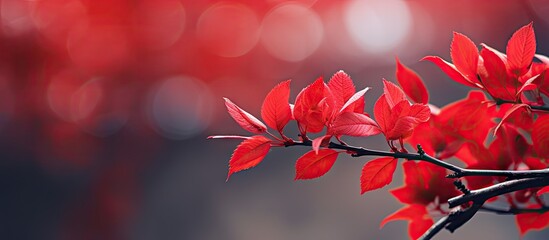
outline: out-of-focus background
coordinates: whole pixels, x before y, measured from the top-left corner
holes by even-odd
[[[0,0],[0,239],[132,239],[239,240],[318,239],[404,239],[407,235],[405,222],[392,222],[380,231],[379,221],[402,206],[386,192],[403,182],[399,169],[392,186],[361,196],[359,189],[360,170],[366,160],[340,156],[331,172],[317,180],[293,182],[294,161],[308,149],[274,149],[258,167],[235,175],[225,184],[228,160],[238,140],[206,140],[206,136],[217,134],[246,134],[226,113],[221,97],[227,97],[257,117],[264,96],[277,82],[292,78],[292,101],[299,90],[320,76],[328,78],[340,68],[350,74],[358,87],[374,87],[366,96],[368,112],[381,92],[381,78],[394,80],[395,56],[422,75],[430,91],[432,103],[441,106],[463,97],[468,89],[451,81],[434,64],[418,61],[425,55],[438,55],[448,59],[452,31],[464,33],[478,44],[483,42],[504,52],[507,39],[520,27],[533,21],[538,44],[537,53],[549,55],[549,0],[515,0],[455,1],[421,0],[340,1],[314,0],[285,1],[277,0],[203,1],[181,0]],[[518,239],[512,216],[497,216],[481,213],[451,236],[444,231],[438,239]],[[349,139],[352,144],[387,150],[380,137],[368,139]],[[524,239],[548,239],[549,231],[528,233]],[[295,134],[295,126],[287,129]]]

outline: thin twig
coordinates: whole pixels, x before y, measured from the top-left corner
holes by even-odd
[[[419,239],[420,240],[429,240],[431,239],[450,222],[450,216],[448,215],[449,216],[445,216],[440,219],[427,230]]]
[[[495,176],[506,177],[510,179],[535,178],[538,177],[549,177],[549,168],[546,169],[518,171],[510,170],[496,170],[470,169],[462,168],[452,164],[448,163],[424,153],[420,145],[418,145],[419,153],[413,153],[393,152],[374,150],[352,146],[339,144],[334,142],[330,142],[328,148],[344,150],[352,152],[351,156],[355,157],[366,156],[382,156],[406,159],[409,160],[416,160],[428,162],[443,167],[454,172],[446,177],[451,178],[458,178],[468,176]],[[286,144],[286,146],[312,146],[312,141],[296,141],[290,144]]]
[[[531,109],[541,111],[549,111],[549,106],[543,105],[545,106],[531,105],[528,104]],[[501,105],[506,103],[515,104],[520,104],[512,101],[497,99],[496,101],[495,99],[496,105]]]

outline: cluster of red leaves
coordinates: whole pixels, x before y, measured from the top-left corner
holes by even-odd
[[[479,51],[473,41],[463,34],[455,32],[451,45],[451,52],[452,64],[439,57],[429,56],[423,58],[436,64],[453,80],[464,85],[482,90],[494,99],[495,103],[508,103],[513,105],[504,112],[500,125],[515,112],[531,112],[531,106],[544,106],[544,101],[541,95],[549,96],[549,81],[544,80],[548,70],[549,58],[542,55],[536,55],[536,42],[532,22],[516,31],[507,43],[506,55],[482,43]],[[542,62],[532,62],[535,55]]]
[[[466,98],[433,111],[429,121],[418,126],[416,131],[411,138],[407,139],[411,144],[421,144],[425,151],[442,159],[454,156],[461,160],[470,169],[513,170],[543,169],[548,167],[549,151],[549,115],[544,111],[536,111],[536,107],[545,105],[542,95],[549,96],[549,82],[545,77],[549,68],[549,58],[536,54],[536,43],[532,24],[531,23],[516,31],[508,41],[506,55],[482,43],[480,53],[475,45],[467,36],[455,32],[451,45],[452,64],[438,57],[430,56],[423,58],[437,64],[453,81],[481,90],[471,91]],[[519,191],[502,197],[511,208],[539,206],[543,201],[539,196],[549,189],[549,188]],[[516,214],[517,225],[522,235],[532,229],[539,229],[549,226],[549,214],[543,213]],[[491,177],[466,177],[467,185],[470,189],[478,189],[505,181],[505,178]],[[534,62],[534,55],[541,62]]]
[[[365,102],[363,97],[369,88],[365,88],[357,92],[351,79],[344,71],[339,71],[331,77],[327,84],[320,78],[302,90],[297,96],[294,104],[289,104],[290,88],[290,80],[281,83],[274,87],[267,95],[261,107],[261,115],[264,123],[229,100],[225,97],[225,104],[230,115],[243,129],[257,135],[251,137],[239,136],[214,136],[210,138],[239,138],[244,140],[235,150],[229,162],[229,168],[228,179],[233,173],[253,167],[260,163],[272,147],[286,146],[294,144],[296,140],[287,137],[283,132],[284,127],[292,120],[296,121],[300,134],[300,141],[311,143],[312,149],[297,160],[295,179],[310,179],[320,177],[329,171],[341,152],[327,148],[333,136],[342,143],[340,136],[365,137],[383,133],[393,151],[406,151],[402,145],[403,139],[410,136],[416,126],[428,120],[430,115],[429,107],[424,104],[427,100],[427,92],[423,84],[413,86],[408,83],[408,91],[423,102],[411,104],[406,98],[406,94],[396,85],[384,79],[384,94],[376,101],[374,109],[375,121],[364,110]],[[373,160],[365,165],[361,179],[362,192],[382,187],[390,183],[396,164],[396,159],[381,158]],[[412,83],[421,79],[409,69],[398,63],[397,75],[400,81]],[[326,134],[310,140],[308,134],[320,132],[325,130]],[[277,131],[280,137],[268,132],[267,127]],[[393,140],[401,143],[400,150],[394,145]],[[405,78],[414,78],[410,81],[401,80]],[[264,132],[272,138],[263,136]]]
[[[354,152],[331,148],[332,137],[339,141],[339,146],[347,146],[340,138],[344,136],[365,137],[383,133],[391,151],[397,153],[406,153],[404,141],[414,145],[420,144],[425,152],[440,159],[455,157],[471,169],[516,170],[542,169],[548,167],[549,149],[549,116],[535,107],[544,106],[543,95],[549,96],[549,80],[545,80],[549,66],[549,58],[535,54],[536,46],[532,23],[516,31],[509,41],[506,55],[482,43],[480,53],[475,44],[463,34],[455,33],[451,46],[452,64],[438,57],[429,56],[424,58],[435,63],[451,78],[457,82],[474,88],[465,99],[459,100],[441,108],[428,104],[429,96],[421,78],[412,70],[397,61],[396,78],[402,88],[384,79],[383,93],[374,105],[374,118],[364,111],[364,95],[369,88],[357,91],[350,77],[341,70],[333,75],[326,84],[321,77],[302,90],[297,96],[294,104],[289,104],[290,90],[290,80],[280,83],[268,93],[261,108],[261,121],[226,98],[227,111],[242,128],[256,135],[251,137],[239,136],[213,136],[209,138],[235,138],[244,140],[235,150],[229,162],[229,171],[227,179],[234,173],[256,166],[262,161],[272,147],[299,145],[310,145],[313,149],[297,159],[295,179],[314,179],[326,174],[332,167],[340,153],[354,154]],[[403,165],[405,177],[404,186],[390,191],[395,198],[406,205],[383,220],[381,226],[393,220],[409,220],[409,234],[411,238],[419,238],[433,223],[432,213],[447,214],[446,200],[461,194],[447,177],[447,169],[425,162],[405,161]],[[391,157],[379,157],[364,164],[360,180],[361,193],[381,188],[391,183],[399,159]],[[540,195],[549,191],[549,187],[519,191],[501,197],[512,208],[544,206]],[[549,213],[533,213],[516,215],[517,224],[521,234],[533,229],[549,226]],[[487,177],[464,177],[469,189],[478,189],[505,181],[505,178]],[[297,140],[288,137],[282,132],[290,121],[296,121],[300,134]],[[321,136],[311,139],[308,134],[324,132]],[[269,132],[267,126],[277,132],[279,137]],[[532,62],[535,56],[542,62]]]

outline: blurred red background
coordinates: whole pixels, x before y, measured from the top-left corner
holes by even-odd
[[[549,55],[549,0],[510,0],[506,1],[368,0],[341,1],[307,0],[292,1],[272,0],[260,1],[116,0],[0,0],[0,239],[380,239],[398,239],[406,237],[405,224],[390,224],[382,230],[377,229],[380,220],[400,206],[383,190],[364,196],[359,196],[358,177],[363,161],[340,159],[330,174],[316,181],[293,182],[293,162],[304,149],[274,151],[257,169],[238,174],[224,184],[230,154],[237,141],[205,141],[210,134],[244,134],[225,112],[221,97],[227,97],[257,116],[262,98],[276,83],[291,78],[293,95],[319,76],[327,77],[341,69],[349,73],[358,87],[373,86],[366,98],[368,112],[381,91],[381,78],[394,79],[394,56],[421,74],[430,90],[433,104],[441,106],[463,97],[468,89],[452,82],[433,65],[418,60],[427,55],[440,55],[449,60],[449,47],[453,31],[464,33],[478,44],[482,42],[502,51],[514,30],[533,21],[538,44],[537,53]],[[517,238],[512,217],[482,215],[458,231],[455,238],[484,236],[493,239]],[[383,143],[374,140],[353,139],[354,143],[383,150]],[[528,234],[525,239],[547,238],[547,231]]]

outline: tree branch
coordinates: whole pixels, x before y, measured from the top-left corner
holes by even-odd
[[[484,202],[489,199],[496,196],[502,195],[507,193],[530,188],[541,187],[549,185],[549,177],[534,177],[536,178],[531,178],[511,180],[480,189],[476,190],[472,190],[469,194],[466,194],[455,197],[448,200],[449,206],[451,208],[473,201],[477,203]]]
[[[441,230],[446,227],[446,226],[450,221],[450,217],[449,215],[443,217],[429,228],[419,239],[420,240],[429,240],[437,234]]]
[[[508,177],[507,181],[477,190],[469,190],[458,180],[454,183],[458,189],[464,193],[464,194],[448,200],[449,208],[455,208],[469,203],[469,207],[461,208],[442,218],[424,233],[420,239],[425,240],[430,239],[444,228],[451,232],[453,232],[467,222],[480,210],[493,212],[499,214],[516,214],[526,212],[542,212],[549,211],[549,207],[543,207],[539,209],[516,209],[502,210],[483,206],[486,201],[490,198],[508,193],[530,188],[541,187],[549,185],[549,169],[520,171],[494,170],[490,170],[468,169],[459,167],[428,155],[423,150],[418,144],[418,153],[392,152],[373,150],[330,142],[327,148],[343,150],[350,152],[352,157],[369,156],[383,156],[428,162],[455,172],[447,176],[449,178],[458,178],[466,176],[499,176]],[[286,147],[295,145],[306,146],[312,146],[312,141],[305,141],[301,142],[293,142],[285,144]]]
[[[530,108],[534,110],[543,111],[549,112],[549,106],[543,105],[545,106],[529,105]],[[506,103],[517,104],[516,102],[504,100],[499,99],[495,100],[496,104],[497,105],[501,105]]]
[[[424,153],[423,149],[418,144],[418,153],[391,152],[367,149],[365,148],[346,145],[330,142],[327,148],[345,150],[353,153],[350,155],[354,157],[367,156],[382,156],[429,162],[454,172],[446,177],[451,178],[458,178],[468,176],[495,176],[506,177],[510,179],[535,178],[538,177],[549,177],[549,168],[545,169],[535,170],[515,171],[511,170],[494,170],[470,169],[462,168],[452,164],[448,163]],[[300,146],[312,146],[312,141],[293,141],[285,144],[286,147],[297,145]]]

